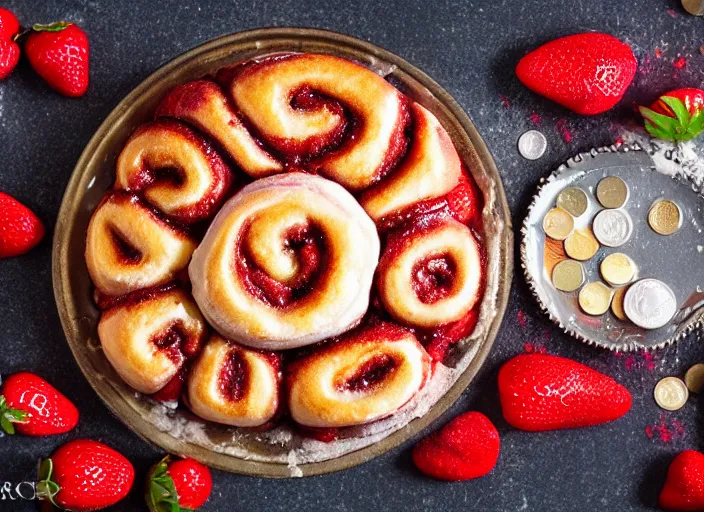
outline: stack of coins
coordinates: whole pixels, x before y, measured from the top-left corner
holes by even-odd
[[[550,210],[543,219],[543,228],[547,236],[557,243],[562,242],[566,258],[552,267],[552,282],[556,289],[566,293],[579,292],[577,296],[579,305],[584,313],[594,316],[604,315],[610,310],[615,318],[621,321],[630,321],[645,329],[656,329],[668,324],[676,312],[676,301],[673,292],[666,284],[654,279],[645,279],[635,282],[638,270],[635,262],[624,252],[614,252],[604,257],[599,263],[599,273],[603,281],[587,282],[587,273],[583,264],[596,256],[602,247],[611,248],[623,247],[631,238],[634,230],[633,220],[625,208],[630,196],[630,191],[626,181],[616,176],[605,176],[598,184],[595,191],[596,200],[602,208],[591,221],[591,226],[580,227],[580,218],[589,210],[590,200],[588,193],[580,187],[570,186],[561,191],[557,197],[555,207]],[[660,199],[653,204],[648,214],[648,225],[658,234],[668,236],[678,231],[682,224],[682,212],[677,204],[670,200]]]

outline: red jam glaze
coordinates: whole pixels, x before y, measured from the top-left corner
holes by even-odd
[[[231,401],[238,401],[242,399],[251,384],[249,376],[249,367],[245,358],[241,350],[233,345],[221,369],[218,378],[219,390],[223,397]],[[275,373],[280,377],[281,373],[281,356],[275,352],[256,351],[267,359],[273,368]]]
[[[435,256],[419,262],[414,267],[412,277],[414,290],[420,301],[426,304],[431,304],[448,296],[451,292],[453,288],[453,283],[456,273],[456,262],[446,254],[441,256]]]
[[[194,81],[175,87],[169,91],[159,104],[154,115],[155,119],[162,117],[173,117],[178,118],[185,112],[197,111],[206,102],[209,93],[216,92],[221,92],[219,86],[212,81],[203,79]]]
[[[337,390],[344,391],[359,392],[374,388],[382,383],[398,366],[398,362],[393,358],[385,354],[374,358],[362,365],[353,376],[336,384]]]
[[[178,287],[177,283],[171,282],[165,284],[150,288],[141,289],[128,294],[116,297],[104,295],[96,290],[95,297],[96,304],[101,310],[105,311],[118,306],[124,306],[135,305],[154,298]]]
[[[481,192],[471,176],[463,169],[462,177],[454,189],[444,196],[421,201],[381,219],[377,223],[377,227],[380,232],[384,232],[401,227],[405,224],[412,223],[419,217],[424,215],[443,212],[450,215],[456,220],[476,230],[481,227],[481,214],[484,204]]]
[[[110,229],[109,231],[120,258],[120,261],[125,264],[131,264],[136,265],[142,260],[143,256],[142,252],[138,249],[134,247],[115,229]]]
[[[162,402],[179,402],[185,381],[186,372],[184,368],[182,368],[162,389],[149,396],[154,400]]]
[[[235,269],[240,279],[251,294],[268,304],[277,307],[284,308],[296,301],[303,299],[314,289],[322,274],[322,270],[325,266],[326,242],[322,230],[310,225],[301,225],[293,228],[287,233],[284,243],[287,248],[295,254],[299,264],[299,273],[293,283],[283,283],[269,276],[264,270],[260,269],[248,254],[246,249],[243,245],[243,241],[248,236],[245,228],[237,246],[235,261]]]
[[[214,179],[213,185],[206,195],[195,204],[178,212],[174,217],[177,221],[189,224],[209,217],[215,213],[224,200],[225,196],[233,181],[233,173],[215,148],[210,142],[183,123],[173,119],[162,118],[140,126],[133,134],[132,138],[148,132],[159,134],[166,132],[170,132],[183,138],[196,146],[207,160]],[[142,192],[154,183],[165,182],[177,187],[182,184],[186,178],[182,169],[166,168],[150,168],[145,165],[131,178],[126,190],[138,193]]]

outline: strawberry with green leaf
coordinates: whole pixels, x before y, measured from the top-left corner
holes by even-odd
[[[661,139],[674,141],[687,140],[697,137],[704,129],[704,90],[692,88],[684,88],[671,91],[663,95],[648,108],[640,106],[639,110],[645,121],[645,128],[652,136]]]
[[[188,458],[173,461],[167,456],[152,467],[148,476],[146,490],[146,500],[150,512],[183,512],[195,510],[206,502],[212,489],[212,479],[209,469],[195,460]]]

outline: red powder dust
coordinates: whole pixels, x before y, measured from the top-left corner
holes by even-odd
[[[680,56],[673,62],[673,66],[678,69],[682,69],[686,66],[686,62],[685,58]]]
[[[530,117],[531,122],[538,127],[542,126],[541,125],[541,118],[539,114],[537,112],[533,111]]]
[[[556,126],[558,133],[560,134],[564,141],[568,143],[571,142],[573,137],[571,132],[567,126],[567,119],[561,119],[557,121]]]
[[[658,48],[656,48],[655,51],[655,55],[658,59],[662,57],[662,51]]]
[[[524,346],[524,351],[527,353],[534,353],[545,354],[547,353],[547,349],[543,346],[531,343],[525,343]]]
[[[665,443],[669,443],[675,440],[683,438],[686,434],[685,428],[678,420],[674,419],[668,424],[665,414],[660,414],[657,424],[651,425],[646,425],[645,430],[646,435],[649,439],[653,439]]]
[[[654,370],[656,365],[655,357],[650,352],[634,352],[632,353],[627,353],[623,354],[617,353],[616,356],[623,359],[624,369],[627,371],[640,370],[644,369],[650,371]]]
[[[498,96],[501,103],[504,108],[509,108],[511,107],[511,103],[508,97],[504,96],[506,95],[499,94]]]
[[[525,313],[521,310],[519,310],[517,316],[517,320],[519,324],[522,329],[525,329],[527,325],[527,318]]]

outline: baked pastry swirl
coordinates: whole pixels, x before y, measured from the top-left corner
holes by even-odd
[[[189,270],[194,295],[204,314],[214,328],[230,339],[257,348],[280,350],[311,344],[338,335],[356,325],[367,311],[371,286],[379,255],[379,239],[373,223],[356,201],[343,187],[319,177],[302,173],[289,173],[261,179],[244,188],[221,209],[194,255]]]
[[[283,54],[238,64],[172,89],[157,108],[154,119],[135,130],[116,161],[116,182],[94,213],[87,231],[86,262],[104,309],[98,330],[105,354],[124,380],[141,393],[154,394],[177,375],[185,375],[183,402],[202,419],[238,427],[264,428],[287,421],[312,429],[354,427],[387,418],[413,400],[432,380],[448,349],[474,329],[482,296],[484,266],[480,232],[481,196],[445,129],[431,111],[409,99],[381,76],[355,62],[324,54]],[[209,326],[214,331],[206,343],[201,343]]]

